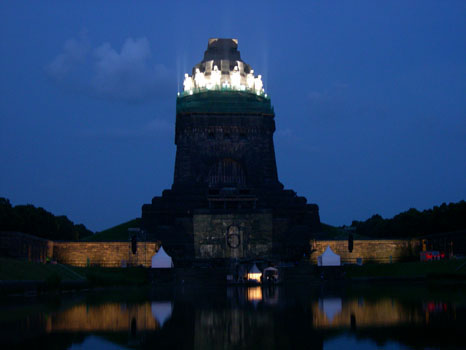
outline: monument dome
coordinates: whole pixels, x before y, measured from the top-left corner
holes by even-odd
[[[245,91],[252,92],[258,95],[265,95],[262,79],[262,75],[255,75],[253,70],[250,65],[241,60],[240,53],[237,49],[238,43],[238,39],[231,39],[211,38],[208,43],[208,47],[204,54],[204,59],[193,67],[191,76],[186,72],[183,84],[184,89],[182,94],[191,94],[208,90]]]
[[[255,75],[253,68],[241,59],[237,39],[224,39],[215,38],[210,39],[202,61],[194,66],[192,70],[192,76],[185,72],[183,84],[183,91],[178,93],[177,104],[177,113],[194,112],[200,113],[207,112],[230,113],[239,113],[244,112],[249,113],[253,111],[269,114],[273,114],[273,107],[264,89],[261,75]]]

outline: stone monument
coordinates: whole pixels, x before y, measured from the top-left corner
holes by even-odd
[[[309,242],[315,232],[321,231],[317,204],[307,204],[305,197],[298,197],[294,191],[285,189],[278,179],[273,139],[275,128],[275,116],[271,101],[264,90],[261,75],[254,76],[253,68],[241,59],[237,39],[210,39],[202,61],[193,67],[191,76],[185,74],[184,91],[178,94],[176,102],[176,120],[175,143],[177,148],[175,164],[174,181],[171,189],[164,190],[161,196],[154,197],[151,203],[142,206],[142,229],[146,231],[149,239],[160,241],[173,258],[176,265],[190,265],[197,262],[208,261],[220,263],[233,259],[237,261],[265,260],[274,262],[300,259],[309,254],[310,248]]]

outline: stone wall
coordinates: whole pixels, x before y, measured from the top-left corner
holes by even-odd
[[[131,250],[131,242],[66,242],[52,241],[17,232],[2,232],[0,234],[0,256],[45,263],[48,257],[60,263],[76,266],[85,266],[89,265],[94,266],[114,267],[129,266],[140,266],[151,267],[151,257],[159,250],[159,242],[138,242],[136,254],[133,254]]]
[[[358,258],[362,258],[363,263],[370,261],[384,263],[394,262],[419,257],[420,245],[420,240],[405,240],[401,239],[397,240],[385,240],[354,240],[353,249],[352,253],[348,251],[348,240],[311,240],[311,247],[312,251],[311,258],[311,262],[316,264],[318,256],[322,254],[328,245],[336,254],[340,255],[342,263],[356,263]]]
[[[110,267],[141,266],[151,267],[151,258],[159,250],[159,244],[155,242],[138,242],[136,254],[131,253],[131,242],[54,242],[53,253],[53,259],[61,263],[76,266],[97,266]]]
[[[37,262],[46,262],[47,256],[60,263],[76,266],[102,266],[107,267],[140,266],[151,267],[151,257],[159,250],[159,242],[138,242],[136,254],[131,253],[131,242],[56,242],[17,232],[0,232],[0,256],[16,258]],[[270,246],[272,229],[270,213],[251,214],[195,215],[194,224],[196,258],[206,259],[211,258],[258,257],[270,254],[272,247]],[[311,263],[317,263],[317,257],[323,253],[328,245],[341,257],[343,263],[356,263],[358,258],[362,258],[363,263],[370,261],[382,263],[394,262],[419,257],[420,245],[420,240],[355,240],[353,246],[353,252],[348,252],[348,240],[313,240],[310,242],[312,250]],[[228,229],[234,225],[239,230],[230,233],[239,235],[228,242]],[[254,237],[249,235],[254,231]]]
[[[30,261],[45,263],[47,258],[52,256],[53,246],[53,242],[49,240],[26,234],[17,232],[8,232],[2,231],[0,234],[0,256],[8,257]]]

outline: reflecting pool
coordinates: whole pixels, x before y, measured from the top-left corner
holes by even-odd
[[[180,349],[407,349],[447,349],[466,348],[466,296],[463,287],[428,287],[422,284],[409,286],[401,285],[360,285],[309,286],[204,288],[134,289],[109,290],[66,295],[35,298],[14,297],[2,299],[0,315],[0,347],[4,349],[147,349],[175,348]]]

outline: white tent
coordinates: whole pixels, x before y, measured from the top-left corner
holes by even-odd
[[[329,245],[324,252],[321,256],[318,257],[318,266],[340,266],[341,264],[340,256],[333,252]]]
[[[173,268],[173,264],[172,259],[164,250],[162,246],[161,246],[157,253],[152,257],[151,266],[153,268]]]
[[[254,264],[247,274],[248,280],[255,280],[258,282],[262,281],[261,280],[262,273],[258,268],[256,264]]]

